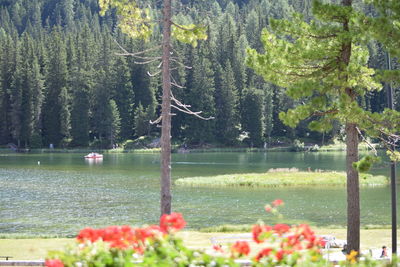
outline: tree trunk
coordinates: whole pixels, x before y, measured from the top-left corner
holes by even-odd
[[[355,251],[359,251],[360,245],[360,207],[359,184],[359,176],[357,170],[353,166],[353,162],[358,161],[358,133],[355,123],[347,123],[345,128],[346,134],[346,142],[347,150],[346,157],[347,179],[347,245],[347,253],[349,253],[353,250]]]
[[[162,119],[161,142],[161,214],[171,214],[171,113],[171,95],[170,66],[170,59],[171,25],[171,0],[164,0],[163,15],[163,38],[162,47],[163,51],[162,60],[162,83],[163,88],[162,103]]]
[[[353,250],[359,252],[360,246],[360,207],[359,184],[359,178],[358,171],[353,168],[353,163],[359,160],[358,157],[358,133],[355,122],[348,121],[345,126],[346,138],[346,145],[347,149],[346,158],[347,182],[347,253],[349,253]],[[342,42],[341,53],[341,60],[345,67],[349,65],[351,56],[352,42],[351,40],[346,40]],[[352,101],[355,101],[356,94],[352,88],[346,88],[345,93],[350,97]],[[349,27],[349,20],[347,17],[343,22],[343,30],[346,32],[350,32]],[[342,0],[342,5],[352,7],[352,0]],[[345,82],[348,80],[348,76],[346,74],[343,78]]]

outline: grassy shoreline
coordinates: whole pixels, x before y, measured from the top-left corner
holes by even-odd
[[[315,172],[293,171],[275,171],[277,172],[256,173],[234,174],[211,176],[181,178],[176,180],[174,185],[185,186],[224,187],[275,187],[298,186],[346,186],[346,173],[333,171],[329,172]],[[388,185],[388,179],[384,176],[374,176],[370,174],[360,174],[360,186],[384,186]]]
[[[240,146],[234,147],[225,147],[213,146],[201,148],[194,148],[182,149],[179,144],[172,145],[172,153],[212,153],[235,152],[294,152],[290,145],[282,146],[272,146],[267,148],[247,147]],[[160,153],[161,149],[159,148],[147,148],[125,149],[121,147],[114,149],[93,148],[89,147],[84,147],[80,148],[57,148],[53,149],[47,148],[31,148],[28,153],[89,153],[93,151],[104,153]],[[303,151],[297,151],[300,152],[325,152],[346,151],[346,145],[342,143],[319,146],[317,150],[310,150],[315,145],[309,145],[305,147]],[[363,143],[359,145],[359,151],[366,151],[370,150],[370,147]],[[0,152],[13,152],[8,148],[4,147],[0,147]],[[380,149],[378,145],[374,146],[378,149]]]

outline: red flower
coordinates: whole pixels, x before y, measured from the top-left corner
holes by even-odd
[[[289,231],[290,230],[290,226],[289,226],[285,224],[276,224],[273,229],[275,230],[275,232],[281,235]]]
[[[284,251],[283,250],[279,250],[275,255],[276,259],[279,261],[281,261],[282,260],[284,255]]]
[[[252,229],[253,239],[256,243],[260,243],[264,242],[265,238],[264,239],[263,234],[271,231],[273,227],[269,226],[260,225],[256,224],[258,225],[254,225]]]
[[[298,234],[294,235],[291,235],[287,237],[287,242],[286,242],[287,244],[286,245],[290,247],[295,247],[297,249],[301,249],[302,246],[301,245],[300,235],[296,235]]]
[[[269,256],[272,251],[272,248],[265,248],[259,252],[255,258],[255,261],[258,262],[259,262],[261,258],[268,256]]]
[[[315,235],[315,234],[307,224],[302,224],[298,226],[298,229],[302,235],[303,235],[306,240],[310,240],[309,239],[314,237]]]
[[[221,245],[213,245],[213,248],[215,251],[223,253],[224,252]]]
[[[77,238],[78,242],[83,243],[87,241],[94,242],[95,242],[101,238],[101,236],[98,230],[91,228],[86,228],[82,230],[81,230],[78,235]]]
[[[273,201],[272,204],[275,208],[276,207],[284,204],[283,200],[279,199],[277,199]]]
[[[231,248],[232,252],[236,252],[240,254],[238,255],[248,255],[250,252],[250,247],[247,241],[237,241]]]
[[[50,267],[64,267],[64,265],[61,260],[57,259],[47,259],[45,262],[45,266]]]
[[[268,203],[265,207],[265,211],[267,212],[271,212],[272,210],[272,208]]]
[[[160,227],[164,232],[168,232],[171,230],[179,230],[185,227],[186,223],[181,213],[171,213],[170,215],[166,214],[164,214],[161,216],[160,223]]]

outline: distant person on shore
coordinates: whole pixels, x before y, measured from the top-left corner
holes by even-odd
[[[380,258],[387,258],[388,257],[387,250],[386,246],[384,246],[383,245],[381,254]]]
[[[345,254],[346,256],[347,252],[347,245],[346,243],[343,247],[343,249],[341,250],[343,254]]]

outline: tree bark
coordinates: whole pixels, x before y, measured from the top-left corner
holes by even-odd
[[[171,136],[171,96],[170,64],[170,54],[171,32],[171,0],[164,0],[163,15],[163,35],[162,48],[163,52],[162,59],[162,84],[163,88],[162,103],[162,119],[161,142],[161,215],[171,213]]]
[[[359,176],[357,170],[353,166],[353,162],[358,161],[358,133],[355,123],[347,123],[345,128],[346,134],[346,142],[347,150],[346,157],[347,179],[347,253],[349,253],[353,250],[358,252],[360,248],[360,207],[359,184]]]
[[[358,135],[357,126],[355,122],[348,121],[345,126],[346,138],[346,145],[347,149],[346,158],[347,182],[347,253],[354,251],[360,252],[360,205],[359,182],[359,178],[358,171],[353,167],[353,163],[359,161],[358,152]],[[352,43],[349,39],[342,42],[341,53],[341,57],[342,63],[347,67],[350,63]],[[345,92],[354,102],[356,94],[352,88],[346,88]],[[343,30],[349,32],[349,18],[346,18],[343,22]],[[342,0],[342,5],[352,7],[352,0]],[[346,81],[348,80],[348,76],[346,75],[342,78]]]

